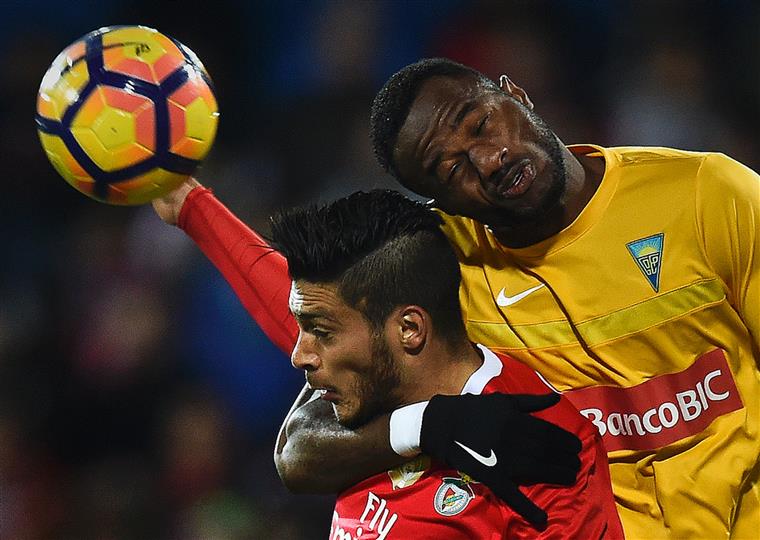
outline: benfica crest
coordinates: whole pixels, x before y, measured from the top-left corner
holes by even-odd
[[[470,484],[469,478],[465,477],[454,478],[452,477],[444,477],[434,497],[434,507],[437,513],[444,516],[453,516],[461,513],[475,496]]]

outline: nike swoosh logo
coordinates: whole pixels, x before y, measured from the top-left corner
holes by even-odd
[[[505,307],[510,306],[518,302],[534,292],[544,287],[543,283],[536,286],[526,290],[513,296],[507,296],[503,287],[498,295],[496,302],[501,307]]]
[[[454,442],[471,455],[475,459],[479,462],[488,467],[494,467],[497,463],[497,458],[492,448],[490,452],[490,456],[487,457],[482,455],[456,440]]]

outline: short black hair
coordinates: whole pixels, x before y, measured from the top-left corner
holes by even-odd
[[[391,76],[377,94],[372,103],[370,119],[370,134],[375,155],[382,168],[393,175],[404,185],[406,184],[393,163],[393,151],[400,131],[409,113],[412,104],[418,93],[421,86],[429,79],[436,76],[461,77],[471,77],[484,86],[499,91],[498,85],[482,73],[472,68],[445,58],[427,58],[406,66]]]
[[[466,338],[458,297],[461,276],[458,263],[452,247],[440,227],[442,219],[425,205],[392,190],[374,190],[369,192],[357,192],[322,206],[313,205],[282,211],[273,217],[271,223],[271,244],[287,258],[291,279],[318,283],[334,283],[342,300],[363,314],[375,331],[379,331],[393,310],[400,305],[417,305],[428,311],[439,336],[453,346]]]

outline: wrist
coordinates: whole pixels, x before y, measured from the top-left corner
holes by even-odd
[[[396,453],[405,457],[412,457],[420,454],[420,440],[423,414],[428,403],[429,402],[425,401],[405,406],[395,410],[390,417],[390,442],[391,446]]]
[[[185,230],[188,217],[187,212],[197,198],[205,194],[213,194],[212,190],[196,182],[183,198],[179,211],[177,219],[177,226],[181,229]]]

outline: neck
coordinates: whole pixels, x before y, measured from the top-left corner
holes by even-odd
[[[571,224],[580,214],[590,201],[599,186],[604,175],[605,163],[602,158],[594,158],[586,156],[576,156],[569,151],[566,146],[560,145],[563,153],[566,181],[565,192],[557,205],[534,221],[529,221],[515,226],[493,229],[493,233],[499,242],[505,246],[513,248],[520,248],[530,246],[556,235]]]
[[[447,395],[459,395],[469,378],[483,364],[483,359],[477,347],[468,341],[464,341],[461,346],[456,347],[452,350],[448,344],[437,341],[426,345],[422,351],[412,359],[407,361],[405,372],[402,378],[402,384],[406,389],[402,397],[403,404],[407,404],[427,400],[436,394]]]

